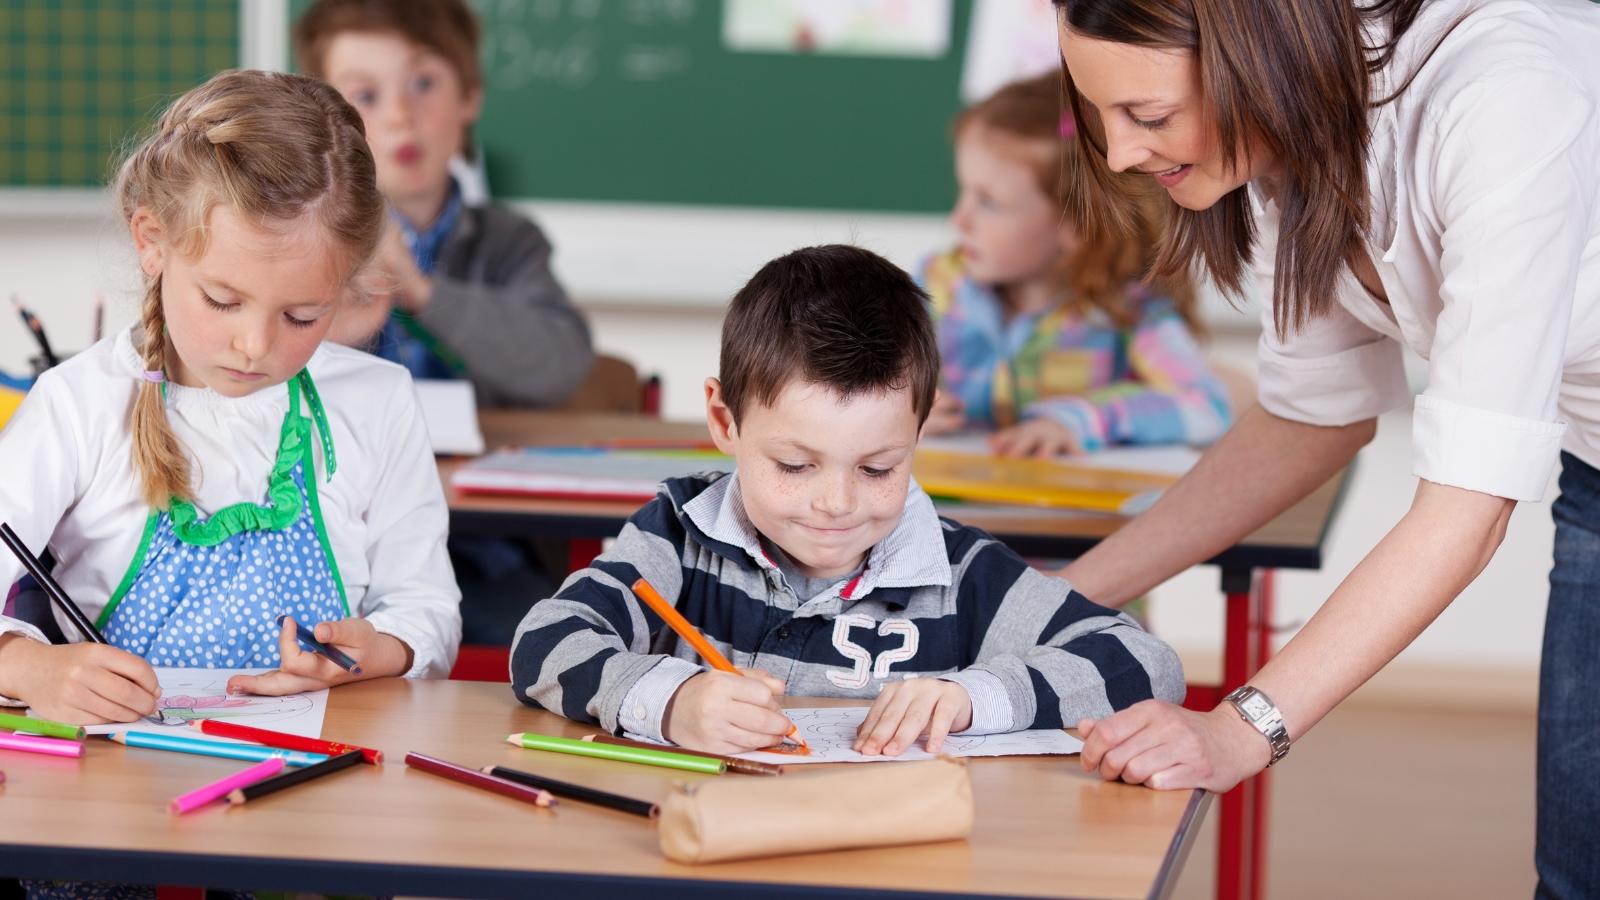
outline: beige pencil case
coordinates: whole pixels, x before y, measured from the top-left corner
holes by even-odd
[[[827,850],[960,839],[969,836],[975,816],[972,789],[966,765],[950,758],[924,762],[857,764],[815,773],[790,774],[782,778],[724,778],[679,785],[662,804],[659,822],[660,847],[665,856],[677,862],[698,863]]]

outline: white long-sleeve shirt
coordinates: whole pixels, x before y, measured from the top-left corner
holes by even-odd
[[[352,612],[411,646],[415,658],[408,677],[445,677],[453,663],[461,635],[460,596],[445,547],[449,515],[411,378],[401,367],[349,348],[325,343],[307,365],[326,412],[335,451],[336,471],[328,480],[319,436],[313,454],[323,521]],[[129,414],[143,368],[126,329],[43,374],[0,435],[0,515],[36,553],[48,546],[58,562],[53,575],[92,621],[97,618],[130,565],[149,515],[132,462]],[[174,432],[191,456],[196,506],[203,517],[234,502],[263,502],[289,400],[288,388],[277,384],[239,399],[169,383],[167,413]],[[24,573],[20,563],[8,552],[0,553],[0,592]],[[42,640],[37,628],[14,618],[0,617],[0,632],[21,631]],[[63,634],[76,641],[78,632],[57,612]]]
[[[1584,0],[1440,0],[1425,7],[1373,88],[1384,97],[1422,68],[1400,99],[1373,110],[1368,175],[1373,225],[1366,245],[1388,297],[1387,307],[1371,296],[1347,270],[1340,279],[1333,311],[1282,341],[1275,336],[1268,307],[1260,353],[1260,399],[1266,410],[1293,420],[1328,426],[1360,421],[1401,405],[1410,397],[1400,359],[1402,343],[1430,362],[1429,379],[1414,411],[1414,473],[1423,479],[1520,501],[1541,499],[1562,449],[1600,468],[1600,6]],[[1264,299],[1269,296],[1280,211],[1255,193],[1259,237],[1256,254]]]

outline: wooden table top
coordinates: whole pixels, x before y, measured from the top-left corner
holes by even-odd
[[[629,502],[528,498],[461,494],[450,487],[449,476],[467,460],[441,459],[440,470],[452,514],[452,531],[460,533],[479,532],[551,537],[604,537],[614,535],[639,505]],[[619,440],[708,441],[704,422],[670,422],[643,416],[510,410],[482,410],[479,418],[488,446],[557,445]],[[940,514],[986,530],[1024,555],[1068,558],[1080,555],[1129,520],[1120,515],[1001,505],[938,502]],[[1347,470],[1212,561],[1226,569],[1279,568],[1315,569],[1321,566],[1323,543],[1347,478]]]
[[[1075,756],[971,760],[978,819],[969,841],[806,855],[692,867],[667,862],[658,851],[654,825],[647,820],[569,801],[547,811],[406,768],[402,758],[410,749],[471,766],[505,764],[642,798],[661,800],[675,781],[714,777],[522,750],[503,743],[504,735],[525,730],[576,736],[593,729],[515,702],[506,684],[384,679],[334,689],[323,736],[383,749],[383,767],[362,766],[236,808],[218,803],[181,817],[166,812],[169,799],[245,766],[241,763],[127,747],[91,737],[83,760],[0,752],[7,780],[0,795],[0,870],[15,877],[79,878],[238,888],[451,896],[722,896],[814,896],[845,888],[855,896],[979,895],[1025,897],[1144,897],[1165,894],[1209,801],[1203,792],[1159,792],[1101,780],[1080,771]]]

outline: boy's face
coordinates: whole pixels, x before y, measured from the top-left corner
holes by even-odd
[[[843,399],[828,386],[796,382],[785,386],[772,406],[750,403],[737,425],[722,399],[720,381],[707,379],[708,421],[716,446],[736,459],[746,515],[763,537],[777,545],[808,577],[823,578],[847,575],[861,564],[869,550],[897,526],[906,500],[919,425],[908,390],[876,392]]]
[[[343,32],[330,40],[323,62],[328,81],[361,113],[376,163],[378,188],[395,205],[441,203],[448,188],[450,158],[460,153],[466,128],[476,120],[480,109],[481,91],[466,91],[458,74],[446,58],[393,32]]]

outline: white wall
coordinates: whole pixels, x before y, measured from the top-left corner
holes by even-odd
[[[728,296],[767,258],[802,244],[830,241],[861,242],[906,266],[946,240],[943,222],[933,217],[858,215],[537,203],[532,208],[557,243],[556,268],[590,316],[599,348],[663,376],[665,413],[672,418],[699,418],[702,380],[715,371],[721,310]],[[16,292],[40,314],[59,349],[77,349],[88,339],[93,295],[108,297],[108,329],[134,318],[138,286],[127,242],[99,195],[37,196],[0,195],[0,293]],[[1552,534],[1547,502],[1518,508],[1502,550],[1477,582],[1401,657],[1393,673],[1451,672],[1444,689],[1462,695],[1462,678],[1488,689],[1527,700],[1537,665]],[[1320,573],[1284,573],[1280,575],[1278,621],[1302,622],[1404,511],[1412,493],[1409,412],[1384,416],[1377,440],[1362,453]],[[1151,611],[1155,628],[1203,670],[1221,640],[1221,617],[1216,572],[1198,569],[1156,590]],[[1212,302],[1206,313],[1218,331],[1213,352],[1247,370],[1253,368],[1253,318]],[[16,317],[0,313],[0,369],[19,371],[33,348]]]

